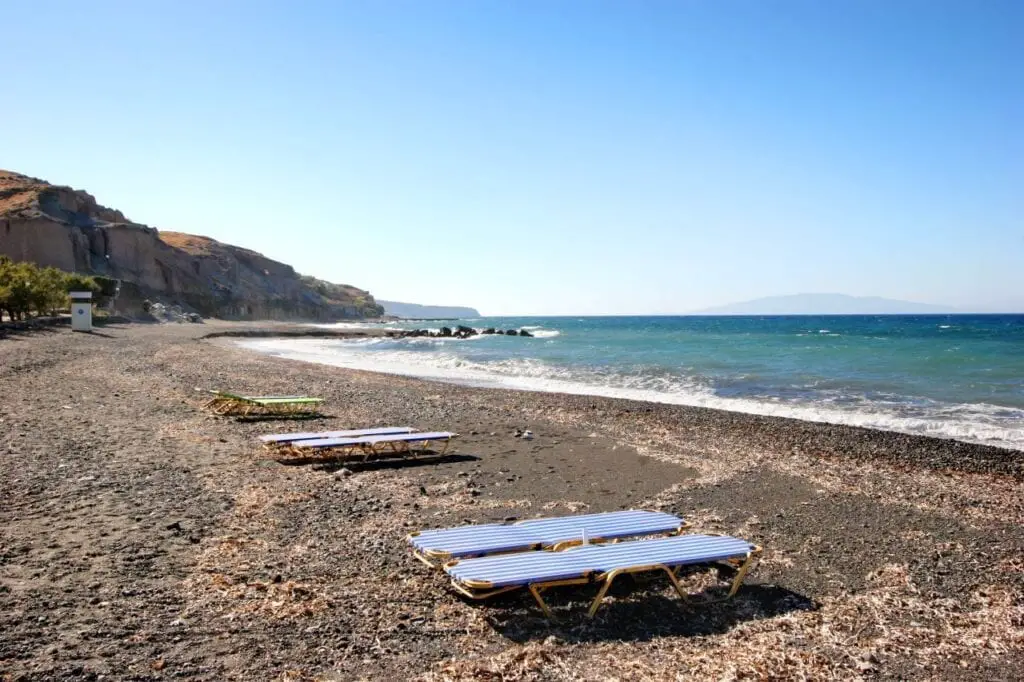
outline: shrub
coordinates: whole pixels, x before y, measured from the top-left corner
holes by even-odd
[[[0,312],[6,312],[9,318],[13,320],[25,319],[34,312],[38,315],[51,314],[58,310],[68,308],[68,292],[74,290],[98,292],[101,288],[92,277],[71,273],[67,273],[53,267],[41,268],[29,262],[16,262],[5,256],[0,256]]]

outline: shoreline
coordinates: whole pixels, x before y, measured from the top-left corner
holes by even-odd
[[[233,345],[246,351],[272,357],[342,370],[405,378],[411,380],[485,390],[522,392],[533,395],[553,395],[567,398],[621,401],[640,404],[659,409],[700,410],[760,419],[775,420],[832,428],[851,429],[858,433],[864,432],[890,434],[889,439],[880,447],[908,447],[906,440],[892,441],[893,436],[959,444],[954,449],[958,452],[968,452],[961,446],[983,448],[982,458],[987,464],[965,469],[979,472],[996,471],[1024,478],[1024,450],[1008,446],[992,444],[949,436],[917,433],[868,425],[863,425],[788,415],[772,414],[722,406],[707,406],[638,397],[608,395],[600,392],[572,391],[573,386],[565,385],[566,390],[553,389],[549,390],[527,386],[494,385],[499,380],[456,378],[449,379],[442,376],[426,376],[398,371],[391,372],[375,367],[352,367],[298,357],[283,357],[275,353],[243,346],[240,342]],[[388,330],[364,330],[334,331],[317,329],[307,330],[298,329],[282,333],[271,330],[220,332],[205,337],[211,339],[279,338],[283,339],[324,338],[339,340],[351,340],[397,336]],[[944,463],[936,463],[935,467],[948,466],[948,460]],[[590,387],[581,384],[578,388],[585,389]],[[1008,458],[1010,462],[995,463]],[[925,457],[919,461],[925,462],[929,459]]]
[[[112,325],[92,336],[54,329],[0,340],[0,437],[12,466],[0,481],[0,569],[0,668],[15,679],[230,678],[470,680],[492,678],[578,679],[583,670],[623,679],[674,679],[682,669],[699,680],[738,676],[1013,680],[1024,663],[1020,605],[1024,589],[1024,494],[1012,451],[924,437],[687,407],[588,396],[474,388],[275,358],[236,347],[218,332],[252,331],[252,324],[213,323],[206,325]],[[621,585],[593,621],[582,617],[593,590],[552,590],[551,601],[562,618],[557,624],[542,618],[529,596],[517,593],[485,602],[465,602],[410,555],[403,537],[415,529],[621,509],[659,509],[683,516],[699,532],[728,533],[763,545],[766,553],[734,600],[705,604],[720,586],[712,570],[686,576],[686,590],[698,594],[683,604],[661,579]],[[255,438],[264,433],[391,424],[458,431],[452,458],[399,465],[283,465],[267,459]],[[309,422],[242,422],[212,417],[198,409],[208,389],[323,396],[328,415]],[[522,427],[536,434],[530,442],[513,436]]]

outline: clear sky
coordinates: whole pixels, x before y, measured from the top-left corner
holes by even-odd
[[[260,251],[315,276],[368,288],[377,298],[476,306],[486,314],[672,313],[773,294],[829,292],[890,297],[980,309],[1024,309],[1024,3],[1019,0],[676,0],[672,1],[486,0],[323,2],[190,1],[58,2],[2,2],[4,70],[0,90],[0,166],[85,190],[135,220],[163,229],[203,234]]]

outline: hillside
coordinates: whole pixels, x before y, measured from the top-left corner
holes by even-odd
[[[404,318],[418,318],[422,319],[439,318],[474,318],[482,316],[477,310],[471,307],[453,306],[440,306],[424,305],[381,300],[377,302],[383,306],[386,314]]]
[[[179,305],[202,314],[229,319],[283,319],[327,321],[378,316],[384,312],[369,293],[348,285],[335,284],[299,275],[291,266],[278,262],[253,251],[200,236],[162,231],[129,220],[119,211],[102,206],[88,193],[8,171],[0,171],[0,254],[68,271],[107,276],[122,280],[122,292],[117,301],[118,310],[136,313],[144,299]]]
[[[857,297],[840,294],[798,294],[796,295],[774,296],[699,310],[692,314],[723,315],[818,315],[841,314],[933,314],[956,313],[955,308],[875,297]]]

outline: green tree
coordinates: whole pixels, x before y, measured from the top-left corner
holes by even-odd
[[[10,278],[10,271],[12,266],[12,262],[10,258],[6,256],[0,256],[0,320],[6,312],[11,319],[14,319],[9,310],[9,304],[12,293]]]
[[[19,262],[10,262],[4,268],[2,285],[8,290],[5,306],[11,319],[16,320],[24,319],[29,315],[33,301],[33,289],[38,268],[31,263]]]
[[[63,285],[64,292],[77,291],[90,291],[94,293],[100,291],[100,287],[94,277],[75,273],[62,273],[64,278]]]
[[[33,308],[37,315],[55,314],[57,310],[67,307],[68,300],[65,284],[66,273],[53,267],[48,267],[35,270],[31,295]]]
[[[51,314],[68,307],[68,292],[72,290],[98,292],[102,287],[91,277],[78,274],[66,273],[54,267],[40,268],[34,264],[26,262],[16,262],[5,256],[0,256],[0,312],[5,312],[11,320],[26,319],[33,311],[39,315]]]

